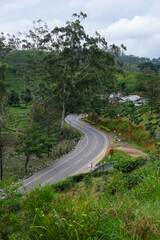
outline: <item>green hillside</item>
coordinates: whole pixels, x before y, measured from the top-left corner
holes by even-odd
[[[12,239],[16,240],[21,239],[27,240],[70,239],[110,239],[114,240],[121,239],[125,240],[138,239],[156,240],[160,238],[160,228],[159,224],[160,220],[159,211],[160,188],[159,175],[157,171],[159,167],[158,159],[153,158],[146,160],[142,159],[121,161],[117,164],[112,172],[95,172],[70,177],[66,180],[53,185],[47,185],[41,189],[40,183],[37,183],[37,187],[26,193],[22,199],[21,194],[17,191],[11,180],[5,183],[1,182],[1,187],[6,195],[0,202],[2,207],[0,210],[0,235],[1,239]]]
[[[29,57],[31,57],[35,55],[34,51],[30,50],[24,51],[18,50],[8,54],[5,58],[5,62],[7,67],[5,73],[5,82],[4,80],[5,85],[7,88],[7,90],[14,90],[19,94],[24,91],[24,87],[25,87],[24,83],[24,79],[23,74],[24,74],[25,64],[27,64],[28,61],[29,63]],[[39,62],[43,57],[43,56],[47,54],[48,53],[38,53]]]
[[[18,93],[21,93],[24,89],[24,81],[22,75],[17,74],[15,73],[7,72],[5,75],[5,85],[8,91],[9,90],[14,90]]]
[[[21,50],[12,52],[6,56],[5,61],[7,65],[7,70],[5,76],[5,84],[8,90],[9,88],[9,90],[13,89],[20,93],[20,92],[24,90],[24,84],[23,75],[19,73],[19,69],[18,71],[19,66],[20,66],[26,63],[27,57],[29,54],[30,56],[34,55],[34,52],[32,51],[19,51]],[[117,79],[117,83],[121,83],[125,82],[126,88],[127,89],[131,92],[135,91],[136,77],[138,73],[135,72],[125,71],[123,75],[119,74],[116,74]],[[42,56],[40,53],[39,56],[40,60],[42,57]],[[42,53],[45,55],[48,53]]]
[[[35,53],[33,50],[19,50],[11,52],[5,57],[5,62],[9,64],[11,68],[12,67],[25,63],[26,63],[27,57],[30,56],[34,56],[35,54]],[[36,55],[37,53],[40,60],[44,55],[46,55],[48,54],[44,52],[42,53],[43,52],[40,52],[36,53]]]
[[[125,82],[126,89],[128,89],[128,92],[134,92],[136,87],[136,83],[137,79],[136,78],[139,73],[137,72],[124,71],[124,74],[123,75],[119,74],[116,75],[118,84],[121,83]]]
[[[160,67],[160,59],[148,59],[122,55],[120,60],[114,56],[125,48],[123,44],[121,49],[114,45],[110,48],[104,38],[97,34],[93,37],[88,35],[82,25],[87,15],[80,11],[80,14],[73,14],[72,20],[66,22],[66,26],[56,27],[51,31],[44,29],[41,20],[35,21],[33,31],[29,31],[22,43],[27,43],[27,47],[38,50],[30,51],[12,51],[4,58],[4,54],[11,50],[7,40],[2,38],[0,48],[1,53],[0,78],[0,227],[0,240],[113,240],[156,240],[160,239],[160,150],[160,139],[158,138],[160,130],[160,79],[158,74]],[[119,142],[124,141],[124,146],[133,144],[145,152],[144,157],[134,158],[120,151],[116,150],[112,159],[117,161],[111,171],[93,171],[69,177],[65,180],[51,185],[44,182],[38,182],[35,188],[31,190],[20,192],[22,185],[19,181],[30,176],[40,169],[46,167],[74,149],[81,138],[81,132],[72,128],[72,118],[67,125],[64,120],[67,115],[85,113],[89,116],[84,119],[88,124],[92,124],[97,128],[114,136],[108,148],[103,151],[108,152],[109,147],[118,147]],[[147,96],[147,99],[140,99],[142,106],[137,106],[128,101],[120,103],[116,98],[110,101],[109,94],[118,92],[125,96],[134,93],[138,91]],[[92,148],[85,155],[92,160],[93,155]],[[109,157],[105,156],[101,163],[110,161]],[[59,178],[65,169],[59,169]],[[121,68],[123,64],[119,64],[117,60],[124,62],[124,69]],[[39,48],[49,51],[40,53]],[[76,160],[80,163],[82,155]]]

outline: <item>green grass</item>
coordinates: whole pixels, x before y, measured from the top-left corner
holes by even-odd
[[[7,72],[5,75],[5,85],[7,89],[7,90],[11,91],[9,90],[14,90],[18,93],[20,94],[23,90],[24,92],[24,81],[22,76],[15,73],[13,73]]]
[[[135,84],[137,80],[136,81],[136,77],[138,73],[134,72],[130,72],[126,71],[125,70],[124,75],[118,74],[116,75],[117,79],[118,82],[120,83],[125,82],[126,86],[126,89],[129,89],[131,92],[135,90]]]
[[[114,149],[113,149],[114,151],[112,156],[108,155],[101,161],[96,165],[99,165],[104,163],[104,162],[119,161],[122,159],[132,159],[132,157],[126,153],[120,150]]]
[[[7,120],[5,125],[6,129],[3,133],[4,139],[7,141],[5,147],[5,152],[3,156],[3,179],[7,179],[13,175],[14,175],[16,179],[24,177],[25,173],[24,169],[26,158],[23,154],[19,155],[15,152],[15,145],[19,134],[24,133],[25,129],[30,126],[31,105],[20,104],[20,107],[10,107],[6,107],[5,111]],[[31,156],[28,166],[28,174],[33,173],[37,170],[42,168],[50,164],[58,158],[70,151],[76,146],[80,138],[80,132],[74,129],[69,129],[65,126],[64,133],[64,139],[60,141],[58,135],[58,128],[54,129],[52,137],[56,139],[56,142],[53,143],[53,152],[49,157],[44,153],[41,158],[35,156]]]
[[[29,106],[24,105],[26,104],[21,104],[20,107],[10,107],[8,112],[9,114],[9,121],[7,121],[7,125],[6,125],[9,129],[13,129],[13,130],[17,131],[21,129],[29,126],[30,122],[31,107]]]
[[[132,240],[130,239],[145,240],[151,240],[160,239],[160,217],[159,213],[160,201],[160,188],[159,173],[156,168],[160,165],[160,158],[153,162],[153,158],[148,164],[131,173],[125,174],[115,170],[110,174],[103,172],[94,174],[91,173],[83,174],[71,177],[62,182],[53,185],[47,185],[41,189],[40,183],[37,183],[37,187],[26,193],[22,199],[11,179],[7,182],[1,183],[0,187],[5,192],[6,197],[0,200],[1,205],[0,212],[0,233],[1,239],[7,238],[16,240],[21,239],[27,240],[68,239],[95,239]]]

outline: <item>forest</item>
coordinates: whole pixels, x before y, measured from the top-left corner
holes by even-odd
[[[82,25],[88,16],[81,11],[80,14],[73,14],[72,21],[67,21],[65,26],[49,29],[46,23],[41,20],[33,21],[33,28],[25,33],[19,33],[15,36],[1,34],[0,39],[0,188],[0,239],[6,240],[11,239],[101,239],[160,239],[159,212],[159,176],[160,142],[158,135],[160,131],[160,94],[159,59],[148,59],[125,55],[126,45],[117,46],[113,44],[109,46],[105,39],[96,31],[94,36],[89,36]],[[115,150],[113,159],[117,162],[111,171],[90,172],[72,176],[55,184],[47,184],[42,188],[40,181],[35,188],[23,194],[18,190],[22,185],[20,180],[47,166],[74,148],[80,140],[82,136],[81,132],[73,128],[64,121],[68,114],[89,114],[82,120],[113,136],[119,133],[122,141],[132,144],[145,153],[146,157],[133,158],[121,151]],[[146,99],[146,103],[138,106],[131,102],[109,101],[112,93],[124,96],[136,94]],[[103,163],[109,161],[107,155],[102,161]]]
[[[115,56],[120,53],[120,48],[114,45],[108,47],[107,43],[104,38],[95,32],[95,37],[89,37],[80,22],[86,18],[85,14],[81,12],[80,14],[74,14],[75,21],[68,21],[65,27],[56,27],[50,32],[46,24],[41,20],[33,21],[33,29],[24,35],[19,33],[19,36],[7,36],[1,35],[1,47],[0,51],[1,55],[1,89],[0,100],[1,104],[0,141],[0,152],[1,180],[3,175],[3,151],[7,148],[7,144],[14,148],[17,155],[24,155],[26,159],[25,162],[25,172],[27,175],[27,165],[32,155],[39,157],[44,154],[50,155],[53,150],[53,143],[63,140],[68,133],[65,133],[64,121],[67,114],[74,113],[99,112],[99,109],[103,109],[110,93],[113,92],[116,86],[116,79],[115,74],[122,72],[121,65],[115,60]],[[106,97],[102,102],[101,95],[106,95]],[[15,155],[11,151],[10,156]],[[13,146],[13,142],[17,144]]]

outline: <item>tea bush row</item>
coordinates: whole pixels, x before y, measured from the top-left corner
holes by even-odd
[[[137,157],[139,158],[127,159],[123,159],[118,162],[114,165],[114,168],[118,169],[117,170],[122,172],[123,173],[128,173],[134,170],[138,167],[144,165],[147,161],[147,159],[142,157]]]

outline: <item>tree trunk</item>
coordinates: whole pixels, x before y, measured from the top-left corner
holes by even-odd
[[[1,133],[2,129],[1,125],[0,127],[0,179],[3,180],[3,150],[2,137]]]
[[[37,85],[36,87],[37,81],[37,63],[38,65],[37,61],[38,61],[37,57],[37,53],[36,52],[35,59],[35,69],[34,67],[35,71],[34,73],[35,75],[33,77],[34,81],[33,96],[33,100],[32,113],[30,127],[32,127],[34,121],[35,113],[36,99],[36,91]]]
[[[65,115],[66,108],[65,103],[65,98],[66,88],[66,84],[64,83],[63,93],[63,97],[62,110],[61,126],[60,133],[60,137],[62,140],[63,136],[63,131],[64,127]]]
[[[3,107],[3,102],[1,98],[1,104],[0,108],[1,112],[0,129],[0,179],[3,180],[3,148],[2,133],[2,129],[4,126],[4,114],[3,109],[4,105]]]
[[[33,100],[32,113],[30,125],[31,129],[34,121],[35,111],[36,101],[35,96],[33,96]]]
[[[0,100],[0,104],[1,104],[0,108],[1,122],[1,128],[4,127],[5,127],[4,118],[4,107],[3,96]],[[2,129],[1,130],[2,132]]]
[[[63,136],[64,122],[65,120],[65,104],[63,101],[62,108],[63,108],[62,111],[61,126],[60,133],[60,137],[62,140]]]
[[[28,155],[26,155],[25,170],[25,175],[27,175],[27,168],[29,161],[30,156]]]

